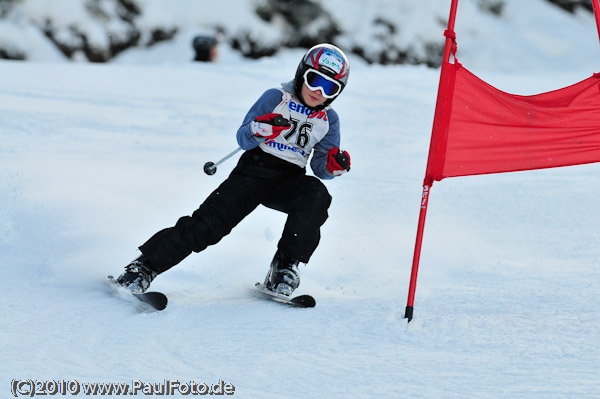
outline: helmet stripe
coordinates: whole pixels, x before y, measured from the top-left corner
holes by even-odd
[[[344,61],[342,68],[342,70],[333,78],[337,79],[340,79],[348,75],[348,74],[347,70],[345,73],[344,71],[346,68],[346,62]]]
[[[325,49],[323,47],[318,53],[316,56],[316,59],[314,56],[314,52],[311,56],[311,60],[315,69],[319,69],[318,61],[319,61],[321,55]]]

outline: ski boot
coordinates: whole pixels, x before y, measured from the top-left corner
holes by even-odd
[[[264,285],[268,289],[276,293],[281,294],[289,297],[300,284],[300,277],[298,271],[298,267],[299,261],[284,255],[278,250],[275,255],[270,266],[270,269],[266,277]]]
[[[149,266],[147,261],[143,255],[140,256],[125,267],[125,271],[116,279],[116,283],[126,288],[135,293],[143,293],[148,289],[151,283],[158,274]]]

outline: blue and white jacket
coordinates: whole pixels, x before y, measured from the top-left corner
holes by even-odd
[[[337,113],[330,106],[318,111],[305,107],[293,94],[293,81],[282,85],[282,89],[270,89],[265,92],[250,109],[237,132],[237,140],[242,149],[249,150],[259,146],[263,151],[301,167],[306,167],[311,153],[315,150],[310,165],[313,173],[321,179],[331,179],[335,176],[326,169],[326,155],[329,149],[340,146],[340,125]],[[254,136],[250,127],[252,121],[257,117],[268,113],[278,113],[290,121],[291,128],[282,132],[279,136],[271,140],[267,140]]]

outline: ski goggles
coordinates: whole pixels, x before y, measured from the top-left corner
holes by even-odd
[[[312,69],[307,69],[303,76],[305,84],[313,91],[320,89],[322,93],[323,97],[330,99],[335,97],[341,92],[342,88],[341,84],[332,78],[316,70]]]

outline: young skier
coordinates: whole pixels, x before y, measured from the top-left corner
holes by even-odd
[[[312,152],[311,169],[319,179],[331,179],[350,171],[350,155],[340,149],[340,126],[338,114],[329,106],[347,85],[349,73],[348,59],[340,49],[330,44],[319,44],[308,50],[299,64],[294,79],[280,87],[267,90],[250,109],[237,132],[237,141],[244,152],[237,165],[226,180],[217,188],[191,216],[181,217],[174,226],[158,232],[139,248],[142,254],[128,265],[116,282],[134,292],[145,292],[156,276],[176,265],[193,252],[200,252],[210,245],[216,244],[260,204],[288,214],[284,229],[264,285],[273,292],[290,296],[301,281],[297,269],[299,262],[307,263],[320,241],[320,228],[327,219],[331,198],[323,183],[315,177],[306,175],[306,165]]]

